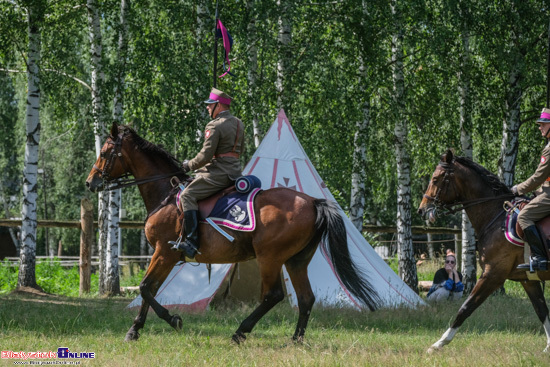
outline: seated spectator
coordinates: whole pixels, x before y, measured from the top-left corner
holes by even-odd
[[[427,300],[433,302],[437,302],[445,300],[457,300],[461,298],[463,294],[464,286],[462,282],[462,274],[456,270],[456,258],[455,254],[448,250],[445,262],[445,267],[440,269],[435,273],[432,287],[430,289],[427,295]]]

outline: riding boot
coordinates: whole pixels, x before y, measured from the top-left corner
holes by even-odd
[[[524,229],[524,237],[530,247],[531,251],[530,263],[526,264],[521,264],[516,268],[524,270],[537,271],[537,270],[544,271],[548,269],[548,260],[545,253],[546,251],[543,243],[541,238],[535,225],[532,225]]]
[[[198,251],[199,246],[198,233],[198,211],[196,210],[184,211],[184,227],[186,236],[184,241],[173,245],[172,250],[176,251],[180,251],[184,252],[185,256],[191,259],[195,257]]]

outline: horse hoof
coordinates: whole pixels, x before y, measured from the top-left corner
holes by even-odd
[[[177,331],[181,331],[183,325],[181,317],[178,315],[173,315],[170,321],[170,325]]]
[[[432,354],[440,350],[441,348],[439,347],[431,346],[427,351],[428,354]]]
[[[139,333],[138,332],[130,331],[126,334],[124,341],[126,342],[137,341],[139,337]]]
[[[232,339],[232,341],[238,345],[240,345],[240,343],[245,341],[246,340],[246,336],[242,333],[238,332],[240,333],[237,333],[233,334]]]
[[[294,343],[299,344],[303,344],[304,338],[304,336],[293,336],[292,340],[293,340]]]

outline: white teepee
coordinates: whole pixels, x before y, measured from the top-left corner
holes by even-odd
[[[283,110],[281,110],[273,124],[253,156],[243,171],[244,175],[255,175],[261,179],[263,189],[278,187],[288,187],[315,197],[336,201],[311,163],[296,136]],[[230,272],[233,264],[212,265],[212,273],[209,283],[207,270],[205,265],[194,266],[189,263],[175,267],[159,290],[156,299],[166,307],[180,307],[186,310],[198,311],[206,309],[225,278]],[[352,258],[377,292],[382,302],[382,307],[394,307],[401,306],[414,307],[425,302],[401,280],[368,243],[341,210],[346,227],[348,244]],[[308,268],[308,273],[317,304],[333,306],[348,306],[361,308],[361,304],[347,291],[336,275],[330,263],[319,248],[315,254]],[[297,307],[297,299],[288,275],[283,267],[286,288],[291,304]],[[141,304],[140,296],[127,307],[135,307]]]

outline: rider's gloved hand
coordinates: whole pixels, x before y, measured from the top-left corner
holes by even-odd
[[[184,172],[186,173],[190,171],[189,162],[188,160],[185,160],[183,161],[181,166]]]
[[[511,188],[512,194],[517,195],[518,195],[517,186],[518,185],[515,185]]]

